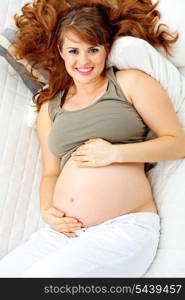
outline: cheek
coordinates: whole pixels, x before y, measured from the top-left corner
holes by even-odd
[[[64,57],[64,61],[66,68],[68,66],[69,67],[74,65],[75,63],[75,59],[74,58],[70,56],[71,57]]]
[[[99,68],[103,69],[105,64],[105,59],[103,55],[101,59],[100,57],[98,60],[97,59],[95,64],[98,66],[99,66]]]
[[[104,63],[106,61],[106,57],[108,57],[103,53],[97,57],[97,63],[100,64]]]

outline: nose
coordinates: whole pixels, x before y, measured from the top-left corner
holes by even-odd
[[[79,57],[78,58],[78,65],[81,67],[86,67],[90,66],[88,65],[90,61],[88,54],[89,53],[83,52],[85,53],[80,53]]]

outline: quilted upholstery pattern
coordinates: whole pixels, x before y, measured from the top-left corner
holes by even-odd
[[[28,107],[32,94],[18,76],[11,76],[14,72],[8,65],[4,59],[0,57],[0,142],[0,205],[0,258],[29,236],[34,231],[38,229],[40,225],[39,206],[39,197],[38,193],[41,168],[40,150],[36,134],[34,129],[27,126]]]

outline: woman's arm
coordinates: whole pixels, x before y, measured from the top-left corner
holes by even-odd
[[[119,145],[121,144],[113,144],[113,149],[114,155],[113,161],[117,163],[138,162],[157,162],[167,160],[171,160],[175,159],[184,158],[185,154],[185,144],[184,137],[180,137],[164,136],[165,137],[160,137],[150,140],[144,142]]]
[[[40,186],[40,205],[41,213],[53,205],[52,203],[54,190],[57,179],[60,174],[60,159],[54,156],[50,151],[48,147],[48,135],[51,129],[52,125],[48,112],[48,104],[47,102],[42,104],[41,108],[37,116],[36,123],[36,130],[42,152],[42,158],[43,162],[42,167],[42,176]]]
[[[40,190],[39,188],[40,196],[40,206],[41,216],[43,212],[48,209],[54,204],[52,202],[53,198],[54,190],[58,176],[54,175],[50,174],[52,175],[47,174],[49,175],[43,175],[40,182]]]
[[[113,145],[114,153],[114,161],[119,163],[126,162],[156,162],[165,160],[169,160],[181,158],[185,157],[185,135],[182,130],[176,114],[173,108],[171,101],[162,86],[153,78],[141,71],[137,70],[129,70],[125,71],[121,71],[117,72],[117,76],[120,86],[125,93],[125,86],[127,97],[129,96],[133,105],[150,129],[153,131],[157,138],[139,143],[125,144],[120,145],[116,144]]]

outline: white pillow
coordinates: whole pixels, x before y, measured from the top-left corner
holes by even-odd
[[[185,0],[176,0],[178,1],[170,0],[160,0],[158,5],[157,8],[160,12],[161,13],[161,17],[159,23],[163,23],[167,25],[172,32],[173,32],[177,31],[179,34],[179,38],[176,43],[172,45],[172,56],[169,57],[169,60],[177,67],[185,67],[185,16],[184,18],[185,10]],[[164,54],[164,52],[162,48],[158,50]],[[157,0],[151,0],[154,4]]]
[[[177,114],[185,98],[185,78],[180,73],[178,69],[164,56],[160,53],[146,41],[142,39],[134,37],[126,36],[128,37],[122,37],[115,41],[112,46],[111,51],[108,58],[107,66],[114,66],[120,69],[128,69],[132,68],[141,70],[152,76],[154,78],[164,87],[171,99],[175,110]]]

